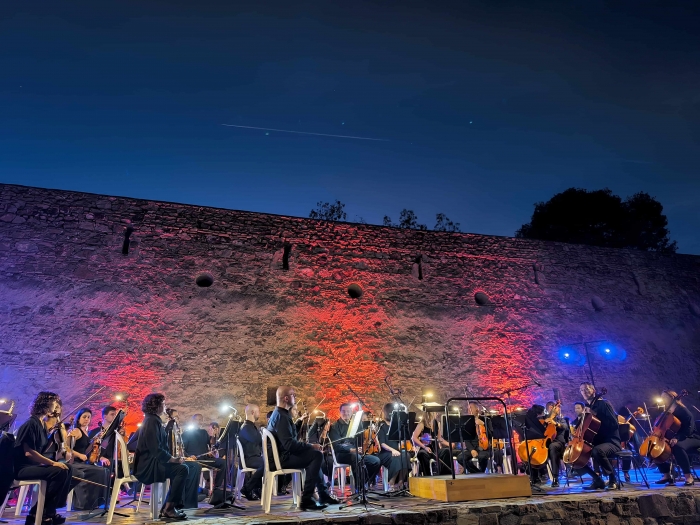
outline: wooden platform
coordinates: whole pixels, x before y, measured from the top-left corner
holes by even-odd
[[[458,476],[453,480],[451,475],[424,477],[410,477],[409,482],[410,492],[417,497],[448,502],[456,502],[532,496],[529,480],[528,476],[518,476],[503,474],[471,474]]]

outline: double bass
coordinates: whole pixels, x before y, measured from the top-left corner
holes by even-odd
[[[640,455],[649,459],[656,464],[662,464],[669,460],[672,454],[672,448],[669,441],[675,437],[676,433],[680,430],[681,422],[673,413],[679,399],[689,394],[688,390],[683,390],[681,393],[674,396],[669,396],[673,399],[667,409],[656,419],[652,433],[644,440],[639,450]],[[668,391],[666,395],[670,395]]]
[[[572,439],[565,449],[563,459],[565,464],[574,468],[581,468],[586,466],[590,459],[593,447],[593,441],[599,430],[600,430],[601,422],[591,411],[588,405],[584,410],[581,422],[574,432]],[[600,393],[597,393],[589,405],[594,404],[602,397],[607,394],[607,388],[602,388]]]

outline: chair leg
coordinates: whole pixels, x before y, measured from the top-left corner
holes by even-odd
[[[15,516],[20,516],[26,499],[27,491],[30,485],[24,485],[19,487],[19,492],[17,502],[15,509]]]
[[[10,491],[8,490],[3,503],[1,507],[0,508],[0,518],[1,518],[7,505],[7,503],[9,499],[9,497],[12,491]]]
[[[72,509],[72,502],[74,494],[74,490],[72,490],[68,493],[67,498],[66,511],[71,513]]]
[[[113,483],[112,492],[110,498],[110,502],[107,516],[106,525],[110,525],[112,523],[113,517],[119,494],[119,489],[120,485],[116,479],[114,485]],[[143,493],[143,487],[142,489],[142,495]],[[140,497],[139,502],[140,504]]]
[[[141,484],[141,488],[139,492],[139,495],[135,512],[138,513],[142,500],[144,494],[145,488],[145,484]]]
[[[267,514],[270,512],[273,486],[276,481],[276,476],[269,475],[265,477],[270,478],[265,480],[263,492],[264,492],[264,496],[262,499],[264,512]]]
[[[35,525],[41,525],[43,517],[44,506],[46,493],[47,483],[45,480],[41,480],[38,487],[37,508],[35,521]]]
[[[343,467],[339,472],[339,485],[341,493],[341,494],[345,494],[346,476],[346,467]]]

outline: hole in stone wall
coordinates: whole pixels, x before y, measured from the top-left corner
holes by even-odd
[[[419,256],[415,258],[414,263],[414,271],[412,272],[416,276],[418,280],[422,280],[423,278],[422,260],[422,256]]]
[[[208,273],[202,273],[197,276],[195,280],[196,285],[200,287],[209,287],[213,285],[214,279],[212,275]]]
[[[348,287],[347,291],[350,297],[354,299],[358,299],[359,298],[363,295],[363,291],[361,287],[357,284],[353,283]]]
[[[477,292],[474,297],[476,303],[480,306],[484,306],[490,304],[490,300],[488,296],[485,293],[481,292]]]
[[[289,270],[289,256],[293,245],[287,244],[284,247],[282,262],[282,269],[285,270]]]
[[[125,230],[124,237],[124,239],[122,249],[122,254],[124,255],[128,255],[129,251],[130,237],[134,230],[134,229],[132,225],[128,225]]]

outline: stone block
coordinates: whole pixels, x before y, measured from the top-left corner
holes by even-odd
[[[661,494],[651,494],[647,495],[642,495],[637,498],[637,503],[640,514],[644,518],[650,517],[651,518],[655,518],[671,516],[672,514],[668,504],[667,498]]]
[[[499,517],[498,513],[487,513],[485,514],[481,514],[479,518],[479,525],[499,525]]]
[[[398,524],[415,525],[423,525],[429,523],[426,515],[422,512],[408,512],[402,511],[390,514],[394,523]],[[355,520],[357,519],[353,517]]]

